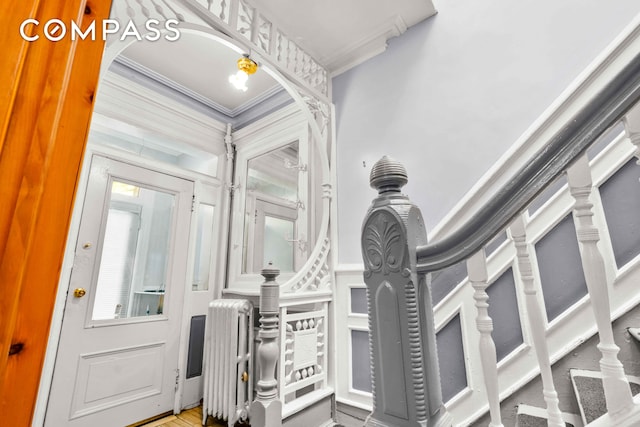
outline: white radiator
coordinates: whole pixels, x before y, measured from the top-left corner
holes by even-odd
[[[206,327],[206,336],[204,364],[203,426],[209,415],[227,421],[230,427],[234,425],[236,421],[248,419],[249,413],[249,407],[253,399],[253,376],[252,367],[253,331],[253,306],[248,300],[232,299],[219,299],[212,301],[209,305]]]

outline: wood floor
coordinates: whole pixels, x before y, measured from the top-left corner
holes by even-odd
[[[186,410],[177,415],[172,415],[144,424],[138,425],[141,427],[202,427],[202,406],[187,410]],[[210,416],[205,426],[212,426],[227,427],[227,424],[216,423]]]

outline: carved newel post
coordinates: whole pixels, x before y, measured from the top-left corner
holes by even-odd
[[[424,275],[418,275],[416,268],[416,247],[427,243],[426,232],[420,211],[400,190],[408,182],[406,170],[401,164],[385,156],[372,167],[369,184],[380,192],[366,215],[362,232],[362,250],[365,268],[364,277],[367,288],[369,325],[369,336],[373,393],[373,410],[366,422],[366,426],[400,427],[409,426],[452,426],[452,419],[443,407],[430,291]]]
[[[260,330],[258,334],[260,341],[257,351],[257,359],[259,368],[260,378],[257,383],[257,396],[251,406],[251,426],[256,427],[282,427],[282,404],[278,398],[277,382],[275,373],[277,360],[280,354],[278,341],[279,333],[279,285],[275,280],[280,272],[269,263],[269,267],[262,270],[261,275],[265,278],[265,282],[261,285],[260,302]]]

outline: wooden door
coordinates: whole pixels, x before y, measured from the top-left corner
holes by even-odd
[[[71,0],[63,2],[47,2],[40,0],[25,0],[5,4],[0,13],[0,45],[3,51],[0,78],[3,89],[0,93],[0,231],[0,284],[3,296],[0,300],[0,411],[15,425],[30,425],[36,398],[72,209],[74,196],[91,116],[103,49],[103,41],[73,41],[66,39],[54,43],[44,40],[28,43],[19,35],[19,26],[26,18],[35,18],[42,22],[55,18],[68,22],[75,20],[83,30],[94,20],[107,19],[112,0]]]

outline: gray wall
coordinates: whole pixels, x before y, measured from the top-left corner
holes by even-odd
[[[390,41],[386,52],[333,79],[333,98],[336,105],[339,242],[339,262],[344,263],[360,263],[360,228],[366,210],[375,193],[368,186],[368,177],[372,164],[386,153],[406,164],[410,181],[404,191],[422,208],[428,230],[432,229],[475,183],[562,92],[622,30],[640,10],[640,2],[629,0],[610,2],[603,0],[534,0],[455,1],[433,0],[439,13],[434,17],[409,29],[404,35]]]

